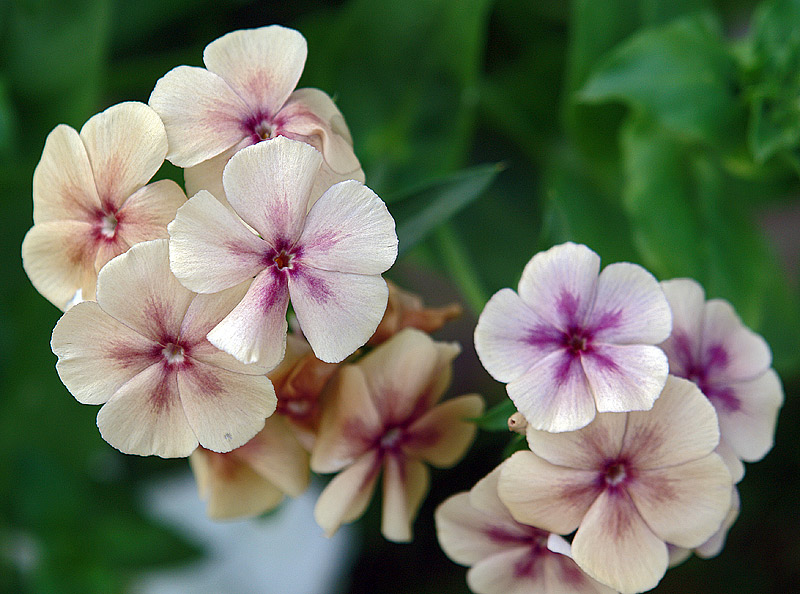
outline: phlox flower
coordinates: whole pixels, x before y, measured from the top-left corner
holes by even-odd
[[[110,260],[138,242],[167,237],[166,227],[186,198],[179,186],[171,181],[165,180],[146,185],[163,163],[167,150],[167,138],[163,125],[155,112],[143,103],[127,102],[113,106],[89,119],[79,133],[67,125],[59,125],[48,135],[42,155],[33,177],[33,225],[22,243],[23,265],[33,285],[45,297],[63,311],[79,291],[82,299],[94,299],[98,271]]]
[[[208,192],[201,191],[180,208],[169,228],[171,270],[187,288],[200,293],[215,293],[256,277],[241,302],[208,335],[208,341],[246,363],[258,362],[271,369],[283,358],[287,329],[286,314],[290,298],[301,329],[319,359],[338,363],[364,344],[376,329],[386,307],[388,290],[380,274],[390,267],[398,254],[394,221],[382,201],[360,182],[349,180],[330,187],[308,212],[309,194],[323,158],[311,145],[280,137],[247,148],[234,155],[226,166],[223,181],[232,211],[219,204]]]
[[[474,438],[476,427],[469,419],[482,414],[483,400],[473,393],[437,404],[450,382],[452,374],[451,363],[461,349],[455,343],[436,343],[427,335],[415,329],[406,328],[355,363],[343,365],[328,385],[323,395],[325,405],[311,460],[312,471],[324,473],[339,472],[321,493],[314,512],[316,520],[330,537],[341,524],[355,520],[363,514],[372,496],[379,476],[383,470],[383,498],[382,533],[389,540],[403,542],[412,540],[412,522],[429,488],[429,471],[425,463],[440,467],[451,467],[462,457]]]
[[[693,549],[682,548],[668,545],[669,557],[669,566],[674,567],[685,561],[693,553],[699,557],[705,559],[711,558],[716,556],[723,550],[729,531],[739,516],[741,505],[741,501],[738,489],[734,483],[732,488],[731,497],[731,504],[728,512],[719,529],[704,543]]]
[[[553,432],[572,431],[585,426],[600,412],[621,412],[650,409],[664,386],[668,371],[667,357],[656,345],[668,336],[671,328],[671,315],[666,299],[655,278],[639,266],[629,263],[610,264],[599,275],[600,257],[585,246],[567,243],[535,255],[524,268],[517,293],[510,289],[502,289],[490,299],[480,316],[475,332],[475,346],[482,364],[496,380],[507,383],[507,392],[519,411],[534,428]]]
[[[202,56],[207,69],[185,66],[176,67],[159,80],[149,99],[150,106],[158,112],[165,124],[170,148],[167,159],[185,169],[187,192],[190,196],[204,188],[223,201],[225,197],[221,176],[225,165],[232,155],[242,148],[280,135],[311,144],[323,154],[324,160],[312,194],[315,199],[333,183],[349,179],[364,180],[363,172],[353,151],[351,137],[340,111],[324,92],[311,88],[294,90],[303,70],[307,54],[307,44],[302,35],[294,30],[275,25],[256,29],[233,31],[207,45]]]
[[[668,567],[668,544],[692,549],[706,542],[719,528],[730,508],[732,479],[724,461],[713,451],[719,440],[715,410],[692,382],[671,376],[650,412],[600,413],[590,425],[575,432],[555,434],[528,428],[527,437],[531,451],[517,452],[503,464],[498,490],[499,496],[517,521],[565,536],[577,529],[572,544],[573,559],[588,575],[625,594],[648,590],[656,586]]]
[[[720,428],[720,453],[729,463],[738,481],[744,472],[740,460],[751,462],[761,460],[772,447],[778,413],[783,401],[783,390],[779,377],[771,367],[771,351],[763,338],[745,327],[729,303],[719,299],[706,300],[703,288],[691,279],[674,279],[661,283],[673,312],[673,328],[671,336],[661,345],[669,359],[670,373],[694,381],[716,409]]]
[[[560,537],[540,529],[516,522],[498,496],[497,489],[500,471],[499,467],[477,483],[470,491],[456,494],[441,504],[435,512],[437,535],[442,549],[454,562],[471,567],[466,575],[469,588],[476,594],[613,594],[613,590],[588,577],[568,555],[551,550],[548,545],[568,550],[570,545]]]
[[[168,457],[187,457],[198,445],[224,453],[247,443],[262,427],[277,405],[274,391],[262,368],[245,365],[210,344],[204,336],[235,306],[247,287],[237,286],[216,295],[196,295],[181,285],[169,270],[167,239],[138,244],[108,263],[98,275],[97,302],[81,302],[68,310],[54,328],[51,346],[58,359],[56,368],[63,383],[81,404],[103,404],[96,421],[104,439],[124,453]]]

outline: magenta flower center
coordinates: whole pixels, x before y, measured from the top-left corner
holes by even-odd
[[[285,250],[281,250],[277,255],[275,255],[272,259],[276,266],[279,270],[290,269],[294,269],[293,261],[295,256],[291,253],[287,253]]]
[[[567,351],[573,355],[578,355],[588,351],[591,338],[590,334],[580,327],[571,327],[562,335],[562,345]]]
[[[627,471],[625,465],[622,463],[613,463],[605,470],[605,481],[608,485],[615,486],[623,482],[627,477]]]
[[[181,345],[170,342],[162,349],[162,354],[168,365],[181,365],[185,360],[185,350]]]

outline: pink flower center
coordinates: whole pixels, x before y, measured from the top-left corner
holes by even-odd
[[[282,250],[277,254],[272,259],[276,266],[279,270],[290,269],[294,269],[293,262],[294,258],[294,254],[288,253],[284,250]]]
[[[611,486],[616,486],[625,481],[628,475],[625,464],[620,462],[613,463],[605,470],[605,483]]]
[[[118,224],[118,220],[113,212],[105,215],[101,218],[100,231],[101,235],[105,237],[110,239],[114,238]]]
[[[162,354],[168,365],[181,365],[185,360],[185,350],[181,345],[170,342],[162,349]]]
[[[582,353],[588,351],[591,339],[591,335],[581,327],[573,326],[568,329],[562,336],[562,345],[567,351],[573,355],[577,355]]]
[[[380,447],[384,450],[392,450],[397,448],[403,437],[403,432],[399,427],[395,427],[388,430],[380,439]]]

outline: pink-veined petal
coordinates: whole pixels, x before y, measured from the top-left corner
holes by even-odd
[[[209,342],[244,363],[255,363],[269,369],[274,368],[284,356],[288,326],[286,316],[289,298],[289,293],[285,278],[273,267],[258,274],[241,301],[207,336]]]
[[[104,266],[98,277],[97,302],[104,311],[145,336],[157,342],[177,339],[183,318],[194,296],[192,292],[181,285],[171,272],[169,267],[168,242],[165,238],[138,244]]]
[[[266,267],[263,256],[270,246],[249,230],[231,211],[227,209],[208,192],[201,191],[189,200],[177,211],[175,219],[168,227],[170,238],[170,265],[173,272],[183,285],[198,293],[214,293],[236,285],[255,276]]]
[[[717,454],[711,454],[703,458],[684,464],[658,469],[640,471],[632,482],[627,486],[627,490],[640,514],[653,532],[662,540],[681,547],[692,548],[700,545],[710,538],[719,528],[730,507],[732,479],[726,465]]]
[[[85,404],[103,404],[126,382],[161,358],[159,345],[139,334],[107,314],[94,302],[82,302],[69,309],[54,327],[51,344],[52,350],[59,358],[56,368],[62,381],[77,400]]]
[[[523,301],[550,325],[565,331],[571,326],[583,324],[594,303],[600,263],[600,257],[586,246],[567,242],[536,254],[524,268],[519,285],[519,294]]]
[[[342,273],[309,268],[294,271],[289,277],[289,290],[293,307],[302,330],[317,357],[323,361],[331,363],[340,362],[368,341],[380,323],[388,301],[388,289],[385,281],[379,276]]]
[[[599,412],[626,412],[636,410],[649,410],[662,391],[668,375],[668,360],[662,350],[657,347],[649,345],[618,345],[605,344],[594,346],[592,351],[581,356],[581,363]]]
[[[484,367],[498,381],[509,382],[518,378],[541,360],[545,356],[560,348],[561,332],[554,327],[550,326],[531,309],[513,290],[507,288],[499,291],[489,300],[480,315],[474,334],[475,348]]]
[[[705,294],[701,285],[694,280],[681,278],[663,281],[661,285],[673,314],[673,328],[671,336],[660,345],[668,356],[670,367],[670,373],[683,377],[687,377],[693,367],[697,363],[700,351],[700,331],[702,327],[705,307]]]
[[[266,115],[275,115],[294,89],[302,73],[307,55],[307,45],[305,39],[298,31],[276,25],[256,29],[240,30],[229,33],[208,44],[204,50],[203,59],[208,70],[223,78],[254,110],[264,111]]]
[[[588,425],[596,415],[596,406],[579,359],[564,351],[557,351],[547,356],[532,367],[519,378],[507,384],[507,392],[519,411],[533,428],[553,432],[572,431]]]
[[[251,115],[251,109],[230,87],[221,77],[202,68],[183,66],[178,66],[158,80],[149,99],[149,104],[158,114],[163,121],[167,136],[169,149],[167,160],[180,167],[189,167],[207,160],[230,148],[249,134],[243,125]]]
[[[188,456],[198,446],[198,441],[187,420],[178,393],[178,383],[175,373],[167,370],[164,364],[158,363],[149,367],[124,384],[103,406],[97,415],[97,425],[104,440],[124,453],[142,455],[156,455],[164,458]]]
[[[328,484],[320,495],[314,509],[314,517],[318,524],[325,532],[326,536],[331,537],[342,524],[355,520],[363,514],[373,494],[376,482],[381,469],[381,462],[374,450],[365,453],[353,464],[335,476]]]
[[[713,451],[720,440],[716,414],[713,407],[692,382],[669,375],[665,388],[650,411],[628,413],[628,423],[621,455],[632,460],[635,467],[642,469],[657,469],[684,463],[701,458]]]
[[[163,180],[144,186],[129,197],[122,206],[116,215],[118,221],[116,232],[123,239],[128,247],[144,241],[161,238],[168,238],[167,225],[175,218],[176,210],[186,202],[186,197],[178,185],[170,180]]]
[[[296,245],[303,250],[302,255],[304,265],[318,269],[366,275],[375,275],[385,272],[394,262],[397,256],[397,239],[394,220],[381,199],[367,187],[357,181],[352,180],[339,183],[328,189],[314,205],[308,214],[302,234]]]
[[[387,455],[384,460],[382,520],[381,532],[386,539],[395,542],[410,542],[413,537],[412,527],[420,506],[428,491],[430,482],[429,471],[426,465],[419,461],[399,456]]]
[[[266,418],[274,412],[277,402],[271,382],[263,375],[245,375],[215,367],[196,361],[178,371],[178,389],[186,416],[200,444],[207,449],[218,452],[228,452],[245,444],[262,429]]]
[[[409,440],[403,444],[403,450],[411,457],[421,459],[437,467],[447,468],[456,464],[465,454],[475,437],[477,426],[471,420],[481,415],[484,408],[483,400],[477,393],[458,397],[437,405],[414,422],[408,428]]]
[[[113,106],[89,119],[81,130],[80,136],[85,146],[93,171],[98,194],[102,203],[119,207],[133,193],[146,184],[160,168],[167,153],[167,137],[161,120],[156,112],[145,104],[137,102],[125,102]]]
[[[595,342],[622,344],[658,344],[670,335],[672,324],[672,314],[666,298],[657,280],[643,268],[634,264],[623,262],[608,265],[600,274],[597,285],[597,293],[594,307],[587,321],[587,325],[593,329]]]
[[[64,220],[89,221],[89,217],[101,208],[92,170],[85,147],[77,131],[67,125],[61,124],[51,131],[46,140],[42,155],[33,175],[33,219],[35,224],[51,221]]]
[[[639,514],[635,506],[624,492],[605,491],[589,509],[572,542],[572,551],[575,562],[593,578],[625,594],[632,594],[648,590],[656,586],[666,571],[668,564],[667,545],[653,533]]]
[[[223,172],[223,184],[228,202],[238,215],[276,249],[285,249],[293,246],[301,234],[306,217],[310,193],[323,156],[309,145],[280,136],[242,149],[231,157]]]
[[[541,555],[532,555],[531,547],[522,545],[504,550],[477,562],[467,573],[467,583],[471,591],[477,594],[529,594],[533,592],[551,594],[546,582],[545,561],[552,554],[545,550]]]
[[[601,491],[596,483],[597,472],[578,470],[553,465],[530,452],[521,451],[512,455],[502,466],[498,488],[499,497],[518,522],[560,534],[568,534],[577,528],[592,503]]]
[[[435,514],[437,536],[441,547],[447,556],[455,562],[467,566],[472,565],[489,556],[508,549],[508,544],[500,540],[491,537],[492,517],[475,509],[471,504],[469,493],[463,492],[450,497],[437,507]],[[520,537],[524,536],[520,530]]]

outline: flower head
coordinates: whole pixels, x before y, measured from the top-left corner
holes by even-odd
[[[504,288],[492,297],[481,314],[475,332],[475,347],[486,370],[498,381],[507,382],[507,392],[517,408],[534,428],[557,432],[579,429],[591,422],[597,412],[621,412],[650,409],[664,386],[668,370],[666,356],[655,344],[664,340],[670,333],[671,315],[666,299],[655,278],[639,266],[628,263],[610,264],[598,275],[600,258],[585,246],[567,243],[538,254],[525,266],[519,285],[519,293]]]
[[[257,362],[272,368],[283,358],[287,329],[286,313],[290,298],[301,328],[318,358],[329,363],[341,361],[365,343],[374,332],[384,312],[387,300],[387,287],[380,275],[392,265],[397,255],[397,239],[392,218],[382,201],[370,190],[355,180],[341,182],[329,188],[308,212],[309,193],[321,163],[321,154],[307,144],[280,137],[241,150],[228,162],[223,179],[230,204],[235,214],[220,204],[209,194],[201,191],[180,208],[169,228],[171,269],[187,288],[204,294],[220,291],[256,277],[240,304],[207,335],[210,342],[246,363]]]
[[[442,549],[454,562],[471,567],[467,574],[467,582],[471,590],[477,594],[539,593],[544,594],[560,594],[567,591],[573,594],[612,594],[612,590],[587,576],[568,555],[548,549],[548,542],[559,541],[560,548],[569,548],[569,544],[560,537],[540,529],[516,522],[498,496],[497,489],[500,472],[499,467],[479,481],[468,493],[460,493],[449,498],[438,507],[435,514],[437,534]]]
[[[203,59],[207,69],[185,66],[176,67],[158,81],[149,99],[150,106],[158,112],[166,127],[170,148],[167,158],[176,165],[186,168],[187,192],[191,195],[204,188],[223,201],[225,196],[221,178],[225,164],[239,149],[278,136],[283,136],[311,144],[323,154],[324,162],[312,194],[317,197],[332,184],[347,179],[365,179],[352,148],[352,139],[342,116],[329,96],[317,89],[294,90],[303,70],[307,54],[306,41],[298,31],[274,25],[255,29],[234,31],[210,43],[204,50]]]
[[[517,452],[503,464],[498,490],[501,499],[517,521],[560,534],[568,534],[578,528],[571,546],[575,562],[593,578],[626,594],[652,589],[664,575],[668,564],[667,543],[691,549],[702,544],[717,531],[730,508],[732,478],[723,460],[713,451],[720,439],[714,409],[693,383],[671,376],[651,411],[601,414],[588,426],[575,432],[555,434],[528,428],[529,452]]]
[[[162,164],[167,151],[167,137],[158,115],[146,105],[133,101],[113,106],[89,119],[79,133],[67,125],[59,125],[49,134],[33,179],[34,227],[27,233],[22,246],[23,265],[34,287],[57,307],[64,310],[79,290],[83,299],[94,299],[98,271],[110,260],[138,242],[167,237],[166,227],[186,198],[176,183],[166,180],[146,185]]]
[[[245,444],[263,427],[264,421],[275,409],[276,401],[273,389],[262,368],[244,365],[212,345],[205,338],[207,332],[227,314],[244,293],[245,286],[238,286],[216,295],[196,295],[182,286],[169,271],[167,240],[157,240],[136,245],[107,264],[98,277],[97,302],[80,302],[63,315],[53,331],[52,349],[59,359],[56,367],[62,381],[78,401],[85,404],[104,404],[98,413],[97,424],[104,439],[124,453],[170,457],[188,456],[198,445],[219,452],[226,452]]]
[[[316,472],[339,472],[322,492],[315,508],[315,518],[327,534],[332,535],[342,523],[353,521],[363,513],[372,496],[379,475],[383,472],[383,507],[382,532],[388,540],[409,541],[412,535],[411,524],[428,490],[429,472],[425,462],[440,467],[450,467],[463,456],[475,434],[475,425],[466,419],[478,416],[483,411],[483,401],[477,394],[465,395],[436,405],[452,378],[451,362],[460,351],[456,344],[434,342],[429,336],[415,329],[404,329],[353,365],[343,365],[326,388],[324,409],[319,432],[312,454],[311,467]]]
[[[760,460],[772,447],[778,412],[783,402],[783,389],[779,378],[771,366],[771,352],[763,338],[745,327],[729,303],[718,299],[706,301],[703,289],[697,282],[689,279],[675,279],[661,283],[674,314],[672,335],[661,345],[669,359],[670,373],[694,381],[713,405],[719,417],[721,455],[730,461],[736,471],[737,458],[750,462]],[[732,452],[733,456],[723,455],[726,449]],[[739,479],[744,470],[738,470]]]

